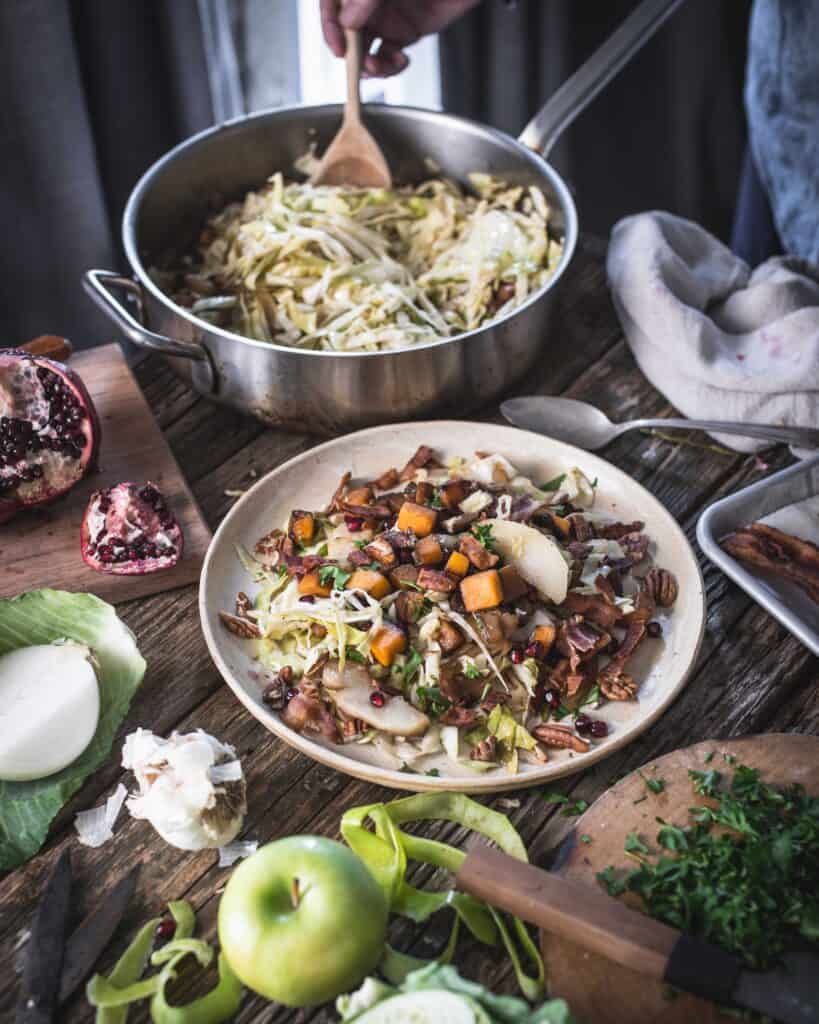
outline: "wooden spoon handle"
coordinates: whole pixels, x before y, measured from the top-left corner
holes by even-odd
[[[361,122],[360,82],[363,60],[363,43],[361,30],[345,29],[346,47],[346,58],[347,100],[344,115],[345,121],[354,122]]]
[[[65,361],[72,355],[73,348],[69,340],[63,337],[54,335],[41,335],[19,346],[23,350],[34,356],[48,358],[60,361]]]
[[[493,906],[567,939],[588,950],[599,954],[623,966],[658,979],[664,977],[671,952],[681,935],[677,930],[631,909],[599,890],[560,878],[532,865],[518,860],[496,849],[478,845],[468,853],[456,877],[458,887]]]

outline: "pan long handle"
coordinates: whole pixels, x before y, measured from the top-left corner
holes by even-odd
[[[553,146],[563,132],[609,82],[632,58],[684,0],[644,0],[573,75],[557,89],[536,115],[525,127],[519,137],[521,143],[547,157]]]

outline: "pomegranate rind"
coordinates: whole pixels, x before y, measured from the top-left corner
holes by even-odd
[[[21,349],[2,349],[0,353],[0,415],[9,410],[15,399],[3,385],[8,369],[13,366],[43,368],[55,374],[73,394],[86,416],[75,427],[85,438],[79,458],[70,462],[47,450],[37,453],[27,465],[38,464],[43,470],[43,475],[35,479],[19,483],[11,495],[0,495],[0,524],[9,520],[24,509],[49,504],[63,496],[96,467],[101,439],[101,425],[92,399],[80,376],[64,364],[44,357],[36,357]],[[60,475],[57,470],[74,467],[77,470]],[[48,400],[41,394],[37,394],[37,400],[41,405]],[[24,369],[21,373],[22,378],[32,378]]]
[[[95,571],[105,574],[131,576],[168,570],[177,564],[183,553],[184,537],[179,524],[158,487],[150,481],[143,485],[126,481],[93,494],[88,502],[81,529],[81,552],[84,562]],[[146,545],[160,553],[146,555],[141,553]],[[152,491],[156,497],[154,504],[144,496],[146,491]],[[112,556],[121,550],[125,551],[125,559],[118,561]]]

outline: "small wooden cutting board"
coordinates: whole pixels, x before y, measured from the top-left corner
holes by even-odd
[[[179,587],[197,581],[211,534],[200,510],[153,415],[117,343],[74,354],[68,364],[81,376],[93,399],[103,427],[98,472],[90,475],[67,495],[53,505],[23,513],[0,527],[0,598],[43,587],[90,592],[114,604]],[[95,490],[128,480],[141,484],[151,479],[165,495],[183,530],[185,542],[183,557],[173,569],[139,576],[115,576],[98,573],[87,567],[80,556],[80,528],[89,497]]]
[[[688,809],[704,800],[694,795],[688,771],[714,768],[729,776],[732,770],[722,755],[735,756],[738,763],[759,769],[762,780],[778,787],[799,782],[809,793],[819,793],[819,737],[799,734],[771,734],[724,741],[707,741],[673,752],[641,768],[644,779],[663,779],[666,785],[662,793],[654,795],[635,771],[606,791],[576,823],[574,833],[576,840],[566,861],[555,869],[558,875],[596,887],[596,874],[612,864],[618,869],[635,867],[623,851],[626,835],[633,831],[654,850],[658,816],[678,826],[690,823]],[[658,981],[617,965],[570,942],[542,932],[541,941],[551,993],[566,999],[579,1024],[690,1024],[722,1024],[735,1019],[720,1012],[716,1005],[685,993],[675,994]],[[626,896],[626,901],[639,909],[639,899]],[[587,844],[578,839],[584,835],[589,837]]]

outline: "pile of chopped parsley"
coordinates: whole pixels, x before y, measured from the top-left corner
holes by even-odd
[[[719,770],[689,771],[695,793],[716,802],[689,809],[691,824],[683,829],[657,818],[660,828],[655,840],[659,850],[653,851],[633,832],[626,839],[625,850],[640,866],[624,875],[610,866],[596,877],[613,897],[629,891],[640,896],[648,914],[691,935],[699,937],[741,956],[751,968],[768,969],[785,953],[819,940],[819,798],[808,796],[799,785],[780,790],[760,782],[758,770],[735,764],[735,758],[724,756],[734,775],[728,781]]]

